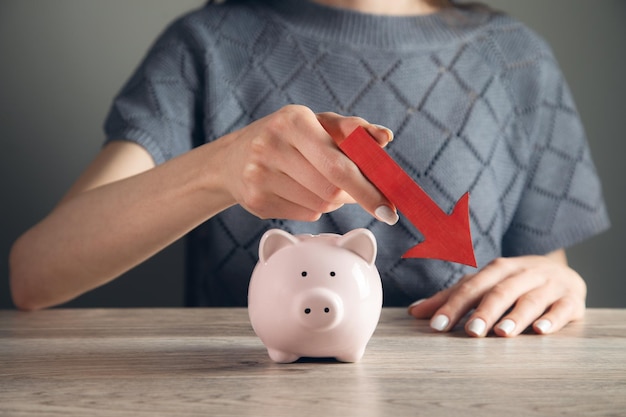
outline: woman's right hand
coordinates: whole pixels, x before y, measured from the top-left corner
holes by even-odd
[[[335,210],[344,204],[356,202],[372,215],[389,224],[394,224],[398,218],[394,207],[361,173],[353,162],[338,149],[337,144],[359,126],[363,126],[382,147],[392,139],[392,133],[387,129],[370,123],[358,117],[346,117],[333,113],[314,113],[304,106],[290,105],[219,140],[224,160],[217,169],[234,201],[259,218],[281,218],[306,221],[316,221],[322,214]]]
[[[115,141],[106,145],[54,210],[40,222],[24,233],[13,245],[9,260],[12,298],[18,308],[32,310],[62,303],[111,280],[153,255],[208,219],[237,202],[252,213],[263,218],[280,218],[312,221],[347,202],[357,202],[379,219],[392,223],[398,220],[394,208],[335,145],[358,126],[364,126],[382,146],[392,137],[388,130],[371,125],[362,119],[329,113],[317,114],[302,106],[288,106],[246,127],[170,160],[156,167],[150,155],[144,148],[131,142]]]

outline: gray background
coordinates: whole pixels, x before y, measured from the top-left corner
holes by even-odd
[[[162,28],[176,16],[204,2],[199,0],[117,0],[97,1],[75,0],[0,0],[0,239],[0,308],[12,308],[9,294],[7,258],[11,244],[22,232],[46,215],[98,151],[103,139],[101,126],[111,100]],[[552,46],[571,87],[588,134],[593,155],[602,179],[613,227],[610,231],[568,250],[570,262],[587,280],[589,288],[588,305],[594,307],[626,307],[626,286],[621,268],[626,228],[622,211],[626,178],[626,102],[626,53],[626,2],[622,0],[493,0],[485,2],[515,16],[540,33]],[[183,296],[183,243],[179,242],[121,278],[70,302],[69,306],[181,306]]]

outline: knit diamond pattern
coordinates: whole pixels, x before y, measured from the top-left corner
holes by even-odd
[[[350,43],[304,33],[291,24],[287,13],[235,2],[221,6],[209,6],[180,20],[164,33],[114,103],[106,125],[109,138],[133,140],[145,146],[159,163],[244,126],[290,103],[306,105],[316,112],[327,111],[359,116],[393,129],[396,139],[385,149],[447,213],[464,192],[469,191],[472,236],[479,267],[497,257],[542,253],[575,243],[609,226],[601,188],[572,96],[547,45],[524,26],[505,16],[492,16],[480,25],[451,26],[449,38],[434,47],[417,40],[391,48]],[[378,239],[377,265],[383,280],[385,305],[404,305],[451,285],[474,268],[440,261],[399,258],[410,247],[425,239],[403,216],[393,228],[377,221],[358,206],[346,206],[314,223],[258,219],[237,206],[222,213],[191,232],[188,242],[187,303],[191,305],[245,305],[249,276],[256,262],[259,238],[268,228],[278,227],[293,233],[344,233],[359,226],[369,228]]]

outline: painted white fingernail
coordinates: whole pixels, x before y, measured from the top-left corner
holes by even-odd
[[[394,137],[394,134],[392,130],[382,125],[376,124],[374,124],[375,127],[382,130],[385,130],[388,134],[389,139],[388,140],[389,142],[393,141]]]
[[[549,320],[545,319],[541,319],[535,323],[535,327],[543,334],[548,332],[552,326],[552,324]]]
[[[399,218],[398,214],[389,207],[385,205],[382,205],[375,209],[375,213],[376,217],[389,225],[393,225],[397,222]]]
[[[431,320],[430,325],[431,328],[438,331],[444,331],[447,327],[449,323],[449,319],[447,316],[443,315],[437,315]]]
[[[485,321],[479,318],[476,318],[471,321],[468,326],[468,331],[474,335],[477,336],[482,336],[485,331],[486,327],[486,325]]]
[[[412,314],[411,313],[412,308],[418,305],[427,299],[420,299],[410,304],[407,308],[408,314]]]
[[[513,320],[509,319],[504,320],[498,324],[497,328],[502,331],[505,335],[508,335],[512,333],[516,326],[516,324]]]

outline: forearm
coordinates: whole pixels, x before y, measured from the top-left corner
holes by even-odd
[[[10,275],[12,294],[17,306],[24,309],[37,309],[61,303],[111,280],[148,258],[179,238],[196,226],[233,203],[221,191],[208,168],[211,164],[201,148],[146,172],[80,193],[65,200],[46,218],[27,232],[15,243],[10,256]]]

